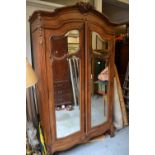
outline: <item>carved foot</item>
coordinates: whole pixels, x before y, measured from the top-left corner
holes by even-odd
[[[114,137],[115,134],[114,133],[115,130],[113,125],[112,125],[109,131],[110,137]]]

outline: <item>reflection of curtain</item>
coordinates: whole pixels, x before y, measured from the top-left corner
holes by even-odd
[[[72,86],[74,101],[74,105],[78,105],[79,101],[78,102],[79,96],[79,58],[78,58],[74,56],[73,57],[68,59],[69,60],[69,64],[70,74]]]

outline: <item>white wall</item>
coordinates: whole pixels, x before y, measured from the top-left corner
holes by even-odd
[[[57,8],[60,7],[64,6],[62,5],[61,5],[50,3],[44,2],[40,2],[36,0],[27,0],[26,5],[26,56],[31,64],[31,50],[30,35],[30,28],[29,21],[28,21],[30,16],[31,16],[34,11],[39,10],[52,11]]]

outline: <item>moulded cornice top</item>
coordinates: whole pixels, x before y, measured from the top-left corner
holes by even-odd
[[[101,18],[102,19],[109,24],[113,26],[119,26],[117,25],[119,24],[110,22],[108,18],[104,15],[96,10],[95,9],[90,3],[84,2],[79,2],[77,3],[76,4],[76,5],[69,6],[58,8],[51,12],[45,11],[41,11],[39,10],[34,12],[30,18],[29,21],[32,22],[33,22],[33,20],[39,17],[43,16],[47,16],[52,17],[57,15],[55,14],[60,14],[62,12],[67,12],[75,10],[79,10],[81,12],[79,13],[85,14],[89,12],[91,12],[95,14]]]

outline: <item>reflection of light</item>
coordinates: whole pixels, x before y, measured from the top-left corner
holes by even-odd
[[[97,64],[100,64],[100,61],[98,61]]]

